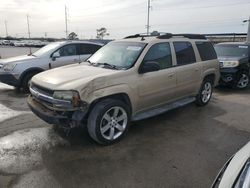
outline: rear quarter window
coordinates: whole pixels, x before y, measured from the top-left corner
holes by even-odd
[[[196,42],[196,45],[197,47],[202,61],[213,60],[213,59],[217,59],[217,55],[213,46],[210,42]]]

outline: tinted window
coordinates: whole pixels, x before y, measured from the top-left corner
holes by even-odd
[[[187,42],[174,42],[174,46],[176,54],[177,61],[177,65],[183,65],[192,63],[196,62],[194,51],[192,46],[191,43]]]
[[[144,58],[143,62],[149,61],[153,61],[158,62],[162,70],[163,69],[168,68],[172,66],[172,59],[170,47],[169,43],[158,43],[160,44],[156,44],[151,47]]]
[[[88,54],[94,54],[97,50],[101,48],[101,46],[92,44],[80,44],[79,54],[81,55]]]
[[[76,49],[76,45],[72,44],[68,45],[67,45],[61,48],[56,52],[54,53],[59,53],[60,58],[62,56],[72,56],[77,55]]]
[[[213,46],[210,42],[196,42],[196,45],[197,47],[202,61],[210,60],[215,59],[217,59],[217,56]]]

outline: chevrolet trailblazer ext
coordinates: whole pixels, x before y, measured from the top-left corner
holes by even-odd
[[[83,125],[86,121],[89,134],[97,143],[107,145],[116,142],[122,138],[128,130],[130,121],[144,119],[165,112],[169,110],[195,101],[197,105],[204,106],[209,102],[212,95],[213,86],[217,85],[220,76],[219,69],[219,63],[212,44],[202,35],[186,34],[180,35],[166,34],[157,37],[137,35],[131,36],[124,39],[112,42],[102,48],[85,62],[51,70],[37,75],[32,78],[30,90],[31,94],[28,99],[29,106],[33,112],[47,123],[69,128]]]

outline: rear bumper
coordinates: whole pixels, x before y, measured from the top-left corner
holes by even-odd
[[[16,78],[13,74],[7,73],[0,73],[0,82],[13,86],[17,87],[20,86],[20,80]]]
[[[28,105],[32,112],[36,115],[41,119],[50,124],[58,125],[64,127],[74,127],[82,125],[83,122],[86,115],[86,113],[81,111],[76,111],[69,113],[71,114],[63,115],[59,115],[57,112],[50,110],[38,102],[30,95],[27,100]]]

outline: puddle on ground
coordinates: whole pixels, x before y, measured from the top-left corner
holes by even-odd
[[[0,172],[4,174],[20,174],[31,170],[41,165],[42,163],[42,151],[48,151],[56,146],[68,145],[68,142],[62,138],[51,128],[46,127],[44,128],[39,128],[29,129],[18,131],[4,137],[0,138]]]

